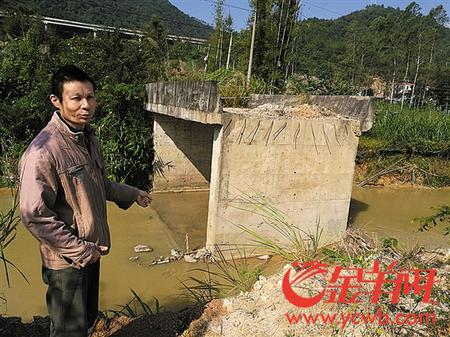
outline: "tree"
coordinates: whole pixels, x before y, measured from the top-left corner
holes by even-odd
[[[425,72],[424,79],[424,89],[422,95],[422,100],[421,104],[425,105],[427,93],[430,91],[430,85],[433,80],[433,69],[436,65],[436,52],[440,52],[443,46],[437,42],[444,39],[445,39],[445,26],[449,21],[448,15],[441,4],[430,10],[429,14],[424,18],[426,27],[427,27],[424,35],[424,39],[428,48],[427,66],[423,71]]]
[[[253,0],[252,5],[256,13],[256,27],[255,44],[252,73],[259,77],[270,81],[274,87],[283,87],[286,76],[289,66],[292,66],[292,59],[291,54],[296,38],[295,34],[298,14],[300,7],[300,0]]]
[[[233,39],[233,21],[231,15],[228,15],[225,21],[224,25],[224,29],[226,36],[226,38],[224,38],[224,47],[228,46],[227,58],[226,63],[226,69],[229,69],[231,54]]]
[[[210,38],[209,43],[211,47],[208,58],[207,63],[208,63],[207,70],[214,71],[222,66],[223,46],[224,29],[223,6],[224,0],[216,0],[215,5],[215,26],[214,31]]]

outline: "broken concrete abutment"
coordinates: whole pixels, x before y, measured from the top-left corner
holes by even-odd
[[[209,189],[209,205],[206,246],[211,248],[216,244],[233,244],[244,245],[253,243],[237,225],[242,225],[264,236],[281,241],[285,240],[277,231],[263,224],[263,218],[249,201],[255,197],[283,212],[292,223],[303,233],[315,233],[318,225],[322,231],[321,243],[337,241],[346,230],[359,135],[372,127],[373,112],[369,98],[348,96],[313,96],[307,97],[276,95],[258,95],[250,97],[247,109],[227,108],[222,106],[217,83],[209,81],[185,81],[180,82],[163,82],[147,84],[144,108],[154,114],[154,146],[157,165],[165,164],[164,175],[156,175],[153,187],[155,191],[172,191]]]

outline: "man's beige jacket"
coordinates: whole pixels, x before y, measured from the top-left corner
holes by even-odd
[[[39,241],[42,260],[44,266],[51,269],[62,269],[70,266],[83,267],[89,263],[98,247],[103,246],[110,248],[110,234],[107,222],[106,200],[114,201],[119,207],[125,209],[131,206],[137,197],[139,190],[133,187],[108,180],[105,176],[104,166],[98,141],[91,128],[87,125],[84,132],[72,132],[55,112],[50,122],[33,140],[23,155],[19,164],[20,180],[20,208],[22,222]]]

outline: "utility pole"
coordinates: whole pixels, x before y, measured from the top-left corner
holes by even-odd
[[[254,16],[252,34],[251,43],[250,52],[248,69],[247,76],[247,81],[246,85],[249,86],[250,82],[251,75],[252,69],[252,63],[254,46],[256,31],[256,20],[258,7],[255,7],[255,11]]]
[[[227,71],[229,68],[230,58],[232,45],[233,35],[233,31],[231,31],[228,52],[226,67]]]

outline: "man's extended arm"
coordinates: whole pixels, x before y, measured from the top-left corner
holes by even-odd
[[[134,187],[128,185],[115,182],[110,180],[106,178],[103,172],[103,178],[105,187],[106,197],[107,200],[115,202],[119,207],[123,209],[127,209],[137,200],[140,190]]]
[[[100,150],[100,146],[97,137],[91,138],[92,143],[92,147],[98,149],[98,156],[96,159],[98,165],[101,171],[103,181],[105,189],[106,199],[109,201],[115,202],[119,207],[123,209],[127,209],[135,202],[142,207],[147,207],[152,200],[151,196],[146,192],[132,186],[126,184],[120,183],[115,182],[108,179],[106,175],[104,162],[103,157]]]

